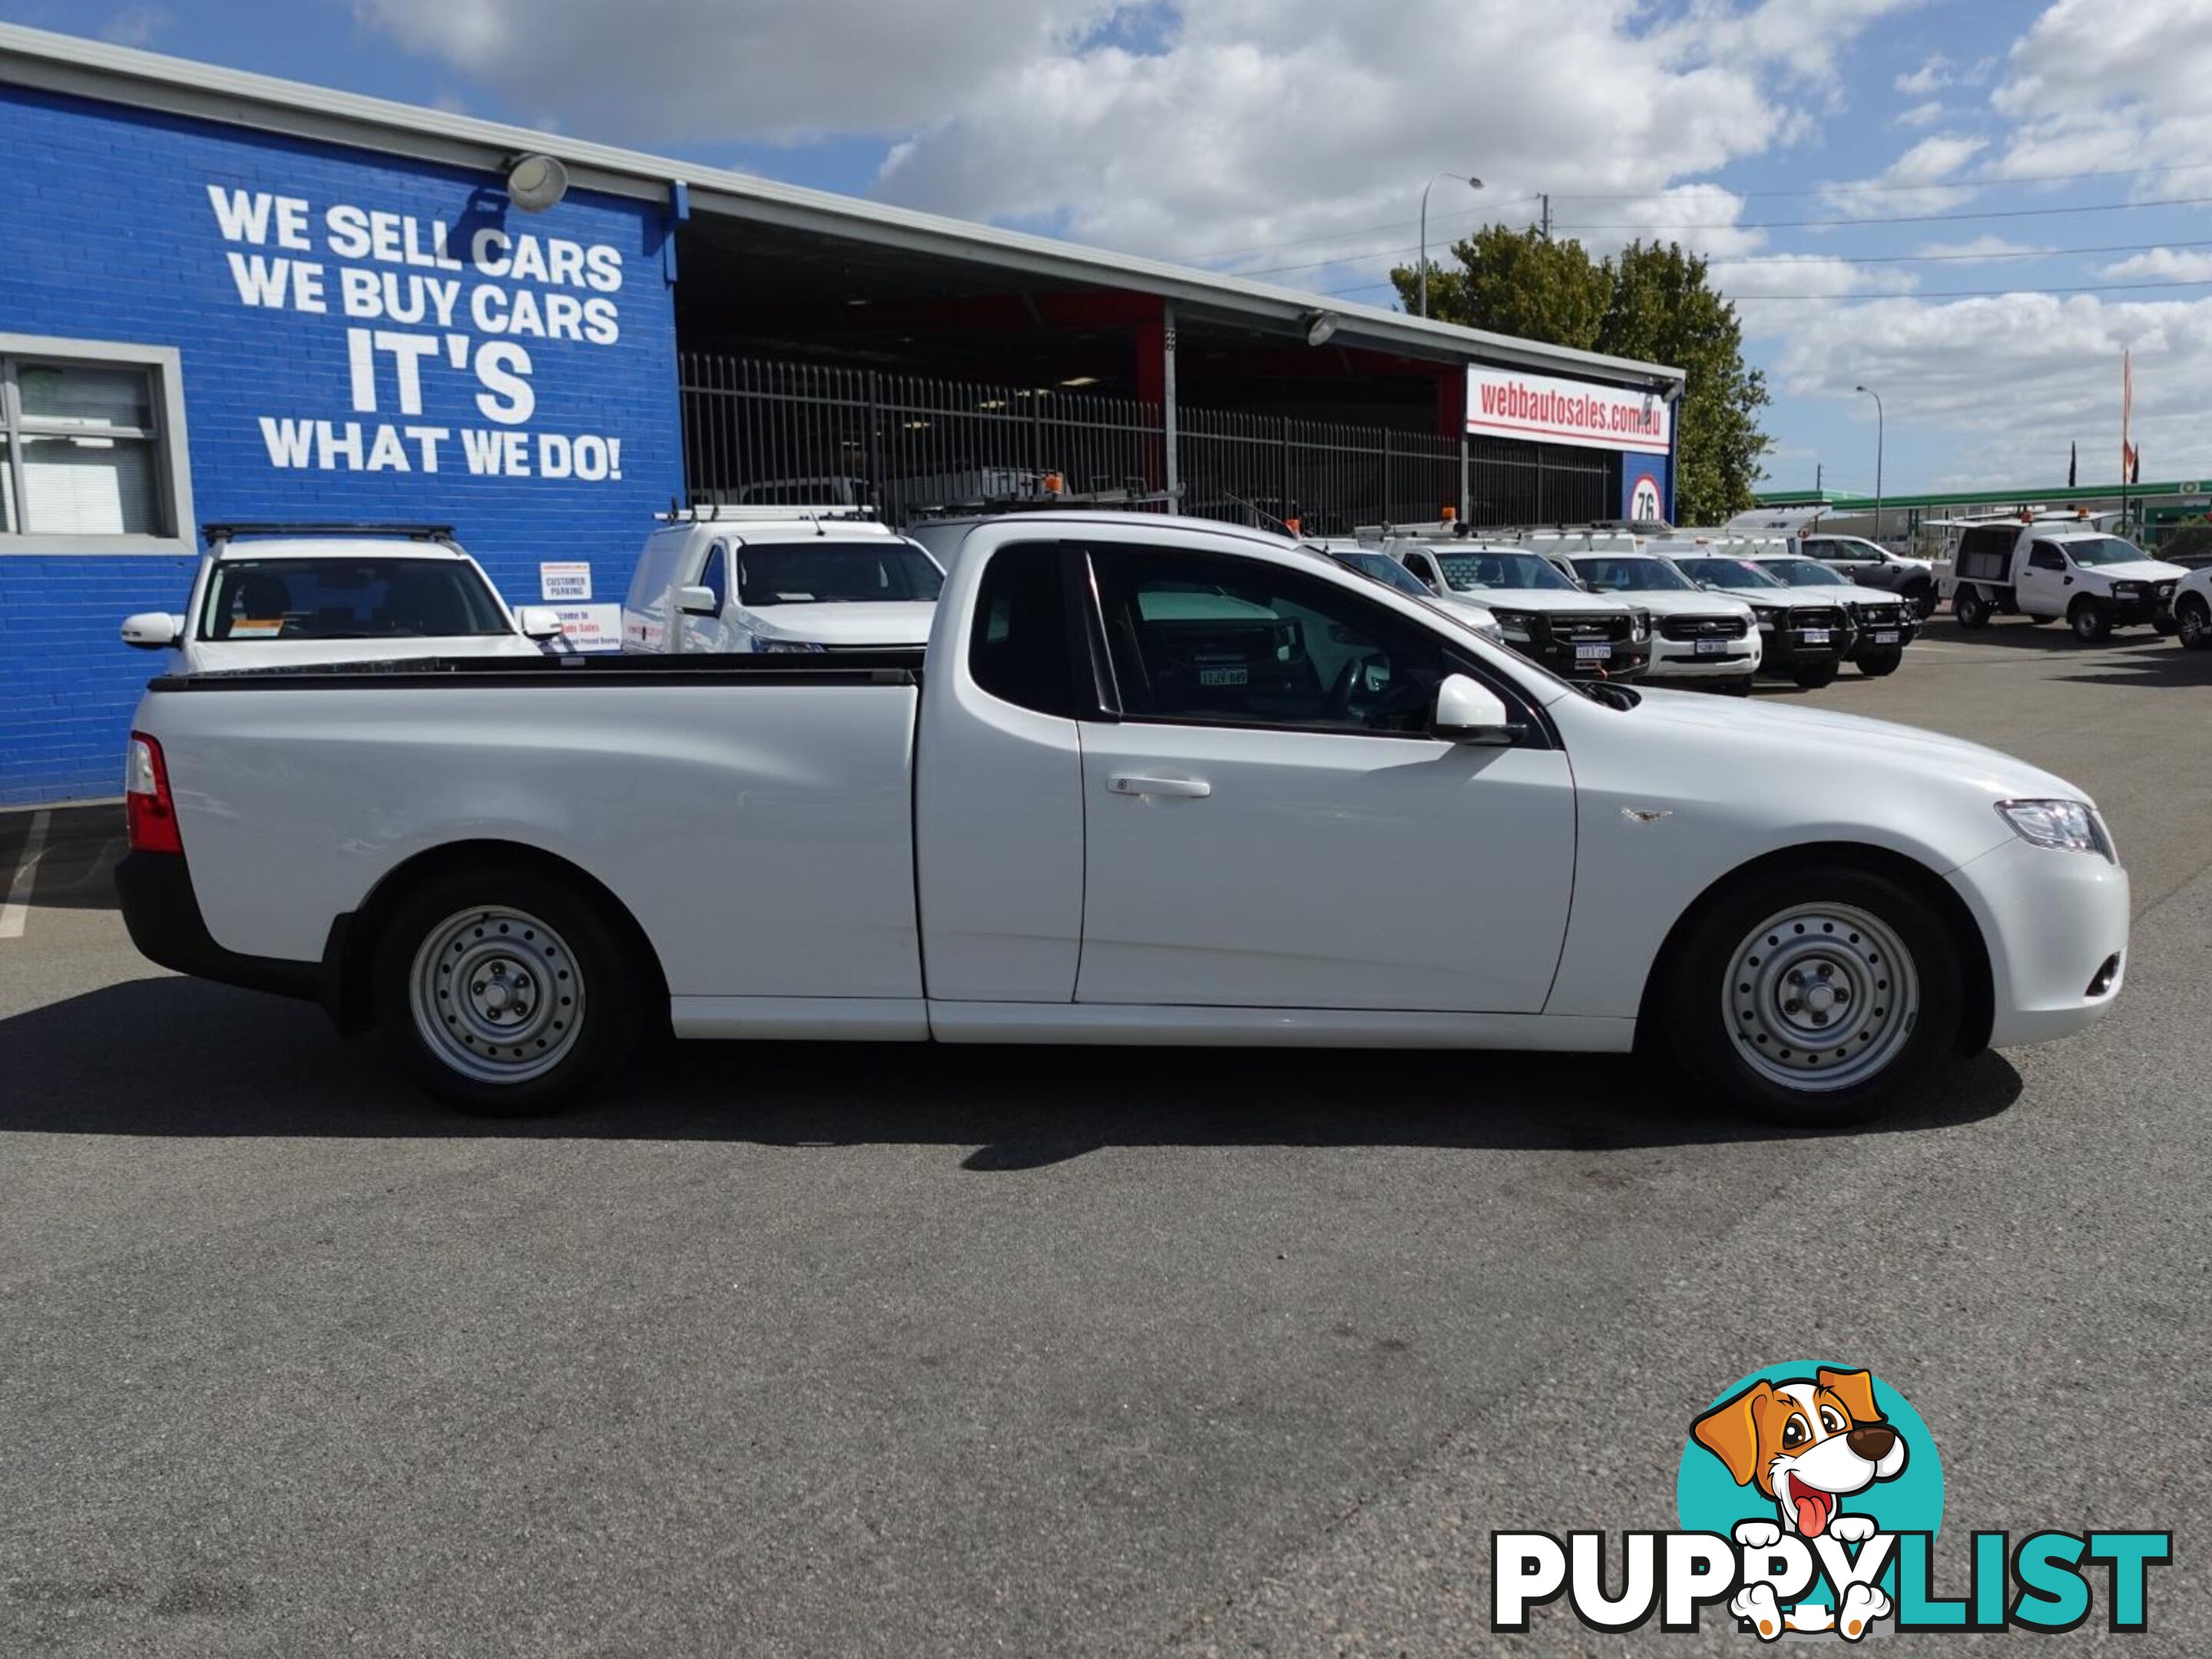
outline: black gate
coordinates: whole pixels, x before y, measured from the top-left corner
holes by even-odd
[[[686,487],[694,504],[868,504],[896,525],[922,513],[1036,493],[1052,474],[1071,492],[1160,492],[1170,483],[1167,430],[1161,405],[1058,389],[994,386],[852,368],[685,352],[679,360]],[[1358,524],[1430,521],[1462,506],[1474,526],[1571,522],[1615,516],[1614,483],[1602,456],[1485,439],[1468,443],[1431,434],[1181,406],[1174,446],[1179,510],[1238,523],[1295,519],[1308,535],[1348,536]]]

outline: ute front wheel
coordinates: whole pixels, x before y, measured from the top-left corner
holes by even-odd
[[[2212,647],[2212,607],[2203,599],[2192,593],[2185,595],[2176,606],[2175,619],[2179,641],[2185,648],[2198,652]]]
[[[1666,1009],[1676,1053],[1691,1074],[1761,1117],[1795,1124],[1842,1125],[1877,1116],[1954,1045],[1959,1024],[1963,981],[1958,947],[1925,900],[1891,876],[1850,863],[1825,861],[1766,872],[1745,880],[1707,907],[1674,957]]]

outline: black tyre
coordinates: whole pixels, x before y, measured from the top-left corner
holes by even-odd
[[[1964,979],[1957,945],[1925,898],[1887,873],[1838,860],[1769,869],[1736,883],[1707,904],[1674,953],[1661,966],[1668,992],[1655,1004],[1678,1058],[1692,1077],[1760,1118],[1797,1125],[1839,1126],[1880,1116],[1954,1046],[1960,1017]]]
[[[2179,641],[2185,648],[2199,651],[2212,648],[2212,609],[2203,599],[2193,593],[2183,595],[2176,605],[2175,618]]]
[[[1788,671],[1790,678],[1802,690],[1815,690],[1827,686],[1837,678],[1840,666],[1840,659],[1829,659],[1818,663],[1796,665]]]
[[[1921,582],[1904,589],[1902,596],[1916,614],[1923,621],[1933,615],[1938,605],[1937,592],[1932,582]]]
[[[2172,637],[2179,632],[2178,619],[2172,617],[2154,618],[2153,626],[2154,633],[2160,637]]]
[[[1881,647],[1876,649],[1862,653],[1856,660],[1856,665],[1863,675],[1873,678],[1885,677],[1894,672],[1902,663],[1904,653],[1902,647]]]
[[[1990,611],[1987,601],[1975,587],[1962,586],[1955,591],[1953,600],[1953,614],[1959,626],[1966,629],[1977,629],[1985,626],[1990,618]]]
[[[568,882],[538,868],[488,864],[448,872],[408,894],[379,939],[373,972],[378,1024],[385,1042],[429,1093],[465,1113],[503,1117],[535,1115],[562,1108],[607,1075],[634,1047],[642,1030],[643,990],[655,981],[630,928]]]
[[[2096,644],[2108,640],[2113,629],[2111,617],[2103,606],[2087,598],[2076,599],[2068,612],[2068,621],[2076,639],[2083,643]]]
[[[1741,697],[1748,696],[1752,692],[1753,686],[1753,676],[1745,676],[1720,682],[1718,688],[1723,695]]]

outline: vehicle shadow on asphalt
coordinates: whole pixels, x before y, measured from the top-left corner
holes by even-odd
[[[1115,1146],[1279,1146],[1592,1151],[1797,1138],[1814,1132],[1754,1122],[1705,1096],[1682,1078],[1628,1057],[1455,1052],[688,1042],[654,1045],[605,1094],[567,1115],[526,1122],[466,1118],[422,1094],[372,1039],[343,1043],[312,1006],[168,975],[109,986],[0,1021],[0,1132],[160,1136],[447,1137],[734,1140],[783,1147],[899,1144],[972,1147],[961,1167],[979,1172],[1033,1170]],[[1899,1115],[1854,1133],[1911,1133],[1966,1126],[2003,1112],[2021,1092],[2020,1074],[2000,1056],[1987,1054],[1942,1069]]]
[[[1930,628],[1923,633],[1922,642],[1953,646],[1972,645],[2027,651],[2090,653],[2137,651],[2179,653],[2177,641],[2142,627],[2115,635],[2094,646],[2077,640],[2063,620],[2038,624],[2021,617],[1997,617],[1978,629],[1964,629],[1953,623]]]
[[[123,854],[127,834],[123,807],[118,802],[48,809],[32,878],[16,890],[21,901],[30,908],[66,909],[115,909],[118,903],[113,878],[114,866]],[[35,810],[0,811],[0,892],[10,889],[29,848]]]

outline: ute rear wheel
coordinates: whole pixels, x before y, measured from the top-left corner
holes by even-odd
[[[409,894],[380,935],[373,971],[379,1026],[387,1045],[429,1093],[464,1112],[489,1116],[532,1116],[556,1109],[604,1078],[631,1050],[641,1029],[640,988],[652,981],[624,927],[574,886],[536,868],[486,864],[446,872]]]
[[[2175,620],[2180,643],[2187,649],[2198,651],[2212,648],[2212,607],[2200,596],[2191,593],[2184,595],[2176,605]]]
[[[1987,624],[1990,613],[1989,604],[1978,589],[1968,586],[1961,586],[1956,590],[1953,600],[1953,614],[1959,626],[1966,629],[1977,629]]]
[[[1796,1125],[1843,1125],[1884,1113],[1955,1043],[1964,980],[1957,945],[1923,898],[1888,874],[1846,861],[1825,860],[1768,870],[1738,883],[1709,904],[1667,965],[1668,993],[1662,1005],[1674,1051],[1691,1075],[1759,1116]]]

